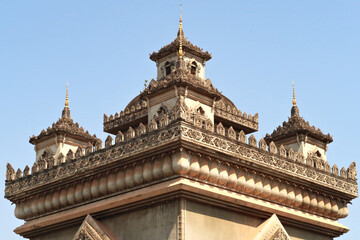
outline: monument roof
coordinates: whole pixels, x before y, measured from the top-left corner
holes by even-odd
[[[75,123],[71,117],[71,112],[69,107],[68,94],[68,87],[67,90],[65,103],[65,106],[62,112],[62,116],[56,122],[52,124],[52,126],[42,130],[39,135],[30,137],[29,142],[34,145],[42,141],[50,138],[56,134],[67,134],[67,135],[83,141],[87,141],[93,143],[95,143],[98,139],[95,134],[93,136],[76,122]]]
[[[268,142],[274,141],[282,139],[293,136],[297,134],[304,134],[312,137],[326,144],[330,143],[334,140],[330,134],[324,134],[320,129],[313,126],[307,121],[302,117],[300,116],[299,109],[296,104],[295,91],[293,88],[293,105],[291,109],[291,117],[288,118],[288,121],[284,121],[282,125],[280,125],[274,130],[272,134],[266,134],[265,140]]]
[[[181,38],[182,46],[185,52],[188,52],[205,60],[206,61],[210,60],[212,57],[211,53],[207,51],[204,52],[203,49],[193,44],[185,38],[184,33],[182,29],[179,29],[177,36],[170,44],[166,45],[156,52],[154,52],[150,54],[150,58],[152,61],[156,61],[170,54],[178,51],[180,46],[180,40]]]

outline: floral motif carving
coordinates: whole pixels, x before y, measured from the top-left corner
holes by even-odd
[[[243,130],[242,129],[239,133],[238,141],[242,143],[246,143],[246,136]]]
[[[11,164],[9,163],[7,163],[6,168],[7,166],[6,173],[6,180],[9,181],[14,180],[15,178],[15,171]]]
[[[351,179],[355,179],[354,180],[357,178],[356,163],[354,162],[352,162],[349,167],[347,171],[347,177]]]
[[[30,175],[30,169],[28,165],[26,165],[26,167],[24,169],[23,173],[24,177]]]
[[[109,134],[105,141],[105,146],[106,148],[112,146],[113,144],[113,139]]]
[[[262,138],[261,140],[260,138],[259,144],[259,148],[264,151],[265,151],[267,150],[267,146],[266,141]]]
[[[277,152],[277,148],[274,142],[272,142],[274,141],[270,142],[269,147],[269,151],[274,154],[278,153]]]
[[[236,133],[232,126],[230,126],[228,130],[228,137],[232,139],[236,139]]]
[[[253,134],[249,137],[248,142],[249,140],[249,145],[255,147],[257,146],[257,141],[254,135]]]
[[[216,127],[216,132],[221,135],[225,136],[225,129],[222,124],[223,123],[219,123]]]

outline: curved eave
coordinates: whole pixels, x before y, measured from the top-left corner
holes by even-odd
[[[179,47],[179,42],[176,38],[173,42],[163,47],[157,52],[153,52],[149,58],[153,61],[157,62],[156,61],[166,56],[178,51]],[[205,60],[206,61],[210,60],[212,57],[211,53],[204,51],[198,47],[190,43],[189,41],[185,40],[183,43],[183,49],[184,51],[199,57]]]
[[[288,131],[287,133],[279,135],[275,134],[271,134],[270,136],[267,136],[263,139],[268,143],[270,143],[272,141],[276,142],[277,141],[285,139],[290,137],[295,136],[299,134],[302,134],[313,137],[315,139],[326,144],[333,142],[333,140],[331,136],[324,135],[320,135],[309,130],[305,129],[300,129],[298,130]]]
[[[213,99],[218,100],[221,98],[221,94],[219,92],[215,91],[210,91],[200,86],[197,86],[192,84],[188,82],[176,82],[176,83],[168,85],[168,86],[156,88],[155,89],[146,91],[146,90],[140,94],[140,99],[146,99],[146,97],[152,97],[160,94],[167,91],[175,86],[179,87],[180,86],[187,86],[191,89],[195,91],[205,95]]]
[[[98,138],[94,137],[89,134],[90,135],[86,136],[87,134],[82,135],[78,134],[75,134],[69,131],[63,130],[57,130],[53,131],[40,134],[39,136],[33,137],[29,139],[29,143],[33,144],[34,145],[38,144],[38,143],[46,140],[56,136],[57,135],[65,135],[71,137],[80,141],[89,142],[93,144],[94,144],[97,142]]]

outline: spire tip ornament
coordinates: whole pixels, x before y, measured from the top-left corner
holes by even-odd
[[[182,6],[180,3],[180,13],[179,28],[179,50],[178,55],[179,53],[179,59],[182,59],[183,57],[182,42],[183,27],[182,26]]]
[[[293,106],[296,106],[296,99],[295,94],[295,90],[294,79],[293,82]]]
[[[68,107],[69,105],[68,91],[68,81],[67,83],[66,96],[65,103],[65,107]]]

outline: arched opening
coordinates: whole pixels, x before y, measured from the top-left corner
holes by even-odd
[[[165,65],[165,72],[166,76],[170,74],[171,72],[171,67],[169,62],[166,62]]]
[[[201,115],[204,115],[205,113],[205,112],[202,107],[200,107],[197,109],[197,113]]]
[[[193,61],[191,65],[191,74],[196,75],[197,65],[195,61]]]

